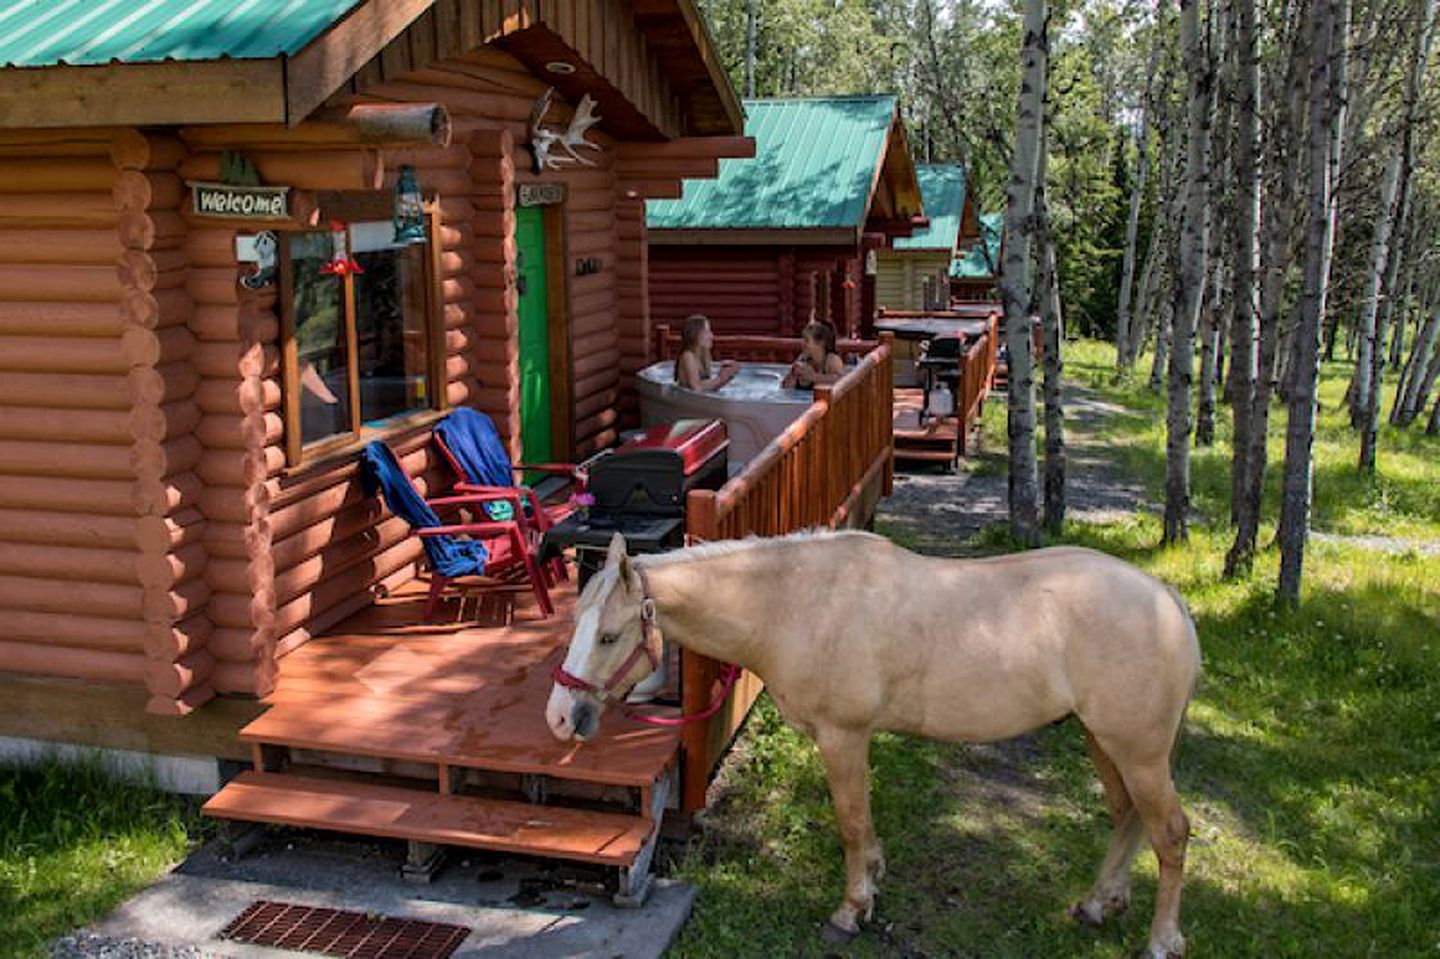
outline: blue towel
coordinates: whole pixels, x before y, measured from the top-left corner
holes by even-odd
[[[435,425],[434,431],[449,449],[465,473],[463,480],[471,484],[504,487],[512,487],[514,483],[511,461],[495,426],[488,416],[469,407],[458,407]]]
[[[446,525],[418,493],[389,447],[380,441],[373,441],[365,447],[362,454],[360,475],[363,489],[370,497],[380,492],[391,512],[403,519],[414,529],[431,528]],[[447,577],[483,574],[488,553],[481,541],[446,535],[421,538],[434,572]]]
[[[495,426],[489,416],[467,407],[458,407],[435,425],[434,432],[450,451],[465,475],[461,477],[462,481],[477,485],[511,487],[515,485],[511,461]],[[509,502],[497,501],[484,504],[485,511],[492,521],[508,521],[514,519],[514,510]]]

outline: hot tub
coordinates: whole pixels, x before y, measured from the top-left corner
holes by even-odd
[[[813,403],[813,393],[807,389],[785,389],[780,385],[789,368],[786,364],[745,363],[738,374],[720,390],[713,392],[695,392],[674,383],[674,361],[662,361],[640,370],[637,379],[643,425],[650,426],[694,418],[719,418],[726,423],[730,442],[729,461],[732,474],[756,455]]]

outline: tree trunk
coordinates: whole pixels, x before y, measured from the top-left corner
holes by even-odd
[[[1205,275],[1205,251],[1207,239],[1206,201],[1209,181],[1210,70],[1199,29],[1199,0],[1180,0],[1180,27],[1182,54],[1189,85],[1186,170],[1184,180],[1185,208],[1180,237],[1180,260],[1175,279],[1173,327],[1169,361],[1167,416],[1167,464],[1164,542],[1187,540],[1190,491],[1191,390],[1194,374],[1194,343]]]
[[[1294,376],[1288,404],[1289,415],[1278,540],[1281,550],[1278,600],[1289,605],[1298,606],[1313,489],[1313,447],[1316,416],[1321,322],[1324,312],[1329,278],[1324,273],[1333,222],[1330,203],[1331,173],[1329,161],[1333,146],[1334,105],[1344,96],[1336,87],[1334,73],[1336,51],[1346,38],[1336,36],[1336,24],[1346,19],[1336,13],[1345,0],[1319,0],[1312,15],[1312,42],[1308,118],[1307,176],[1309,185],[1302,294],[1295,336]]]
[[[759,0],[747,0],[746,15],[746,42],[744,66],[745,95],[752,98],[756,96],[755,72],[756,68],[757,46],[757,7]]]
[[[1395,310],[1399,277],[1399,263],[1404,251],[1402,246],[1397,246],[1390,251],[1385,280],[1385,298],[1376,320],[1367,388],[1361,399],[1361,439],[1358,468],[1362,475],[1374,476],[1376,464],[1376,447],[1380,422],[1384,371],[1386,362],[1385,346],[1390,322]],[[1409,152],[1406,148],[1407,160],[1402,166],[1397,241],[1402,237],[1408,202]],[[1409,141],[1408,128],[1404,140]]]
[[[1035,212],[1048,52],[1045,0],[1025,0],[1022,50],[1022,79],[1018,98],[1015,143],[1011,158],[1007,203],[1007,230],[1001,291],[1005,311],[1008,360],[1007,428],[1009,443],[1009,515],[1012,537],[1026,546],[1039,545],[1038,482],[1035,440],[1035,398],[1031,334],[1031,249],[1036,217]]]
[[[1301,2],[1290,9],[1291,47],[1285,60],[1284,95],[1275,98],[1276,111],[1270,127],[1275,131],[1266,151],[1265,165],[1271,187],[1265,206],[1257,327],[1259,342],[1246,436],[1247,443],[1242,488],[1234,500],[1236,506],[1236,537],[1226,557],[1225,574],[1231,578],[1249,570],[1256,550],[1267,462],[1270,401],[1277,385],[1280,332],[1279,314],[1294,253],[1293,236],[1296,208],[1296,173],[1301,145],[1305,84],[1310,45],[1303,26],[1309,4]],[[1246,0],[1242,13],[1254,15]]]
[[[1440,396],[1437,397],[1433,408],[1425,431],[1428,436],[1440,435]]]
[[[1257,155],[1259,135],[1260,73],[1256,37],[1256,0],[1236,0],[1236,132],[1235,137],[1236,221],[1233,256],[1234,286],[1231,332],[1231,373],[1228,379],[1233,418],[1231,521],[1238,524],[1240,503],[1245,493],[1250,450],[1250,432],[1253,416],[1252,406],[1257,371],[1258,309],[1256,282],[1259,248],[1261,182]]]
[[[1376,220],[1370,251],[1370,264],[1365,294],[1358,322],[1358,353],[1349,396],[1352,427],[1359,428],[1362,424],[1372,376],[1372,356],[1376,351],[1377,320],[1389,261],[1390,239],[1398,213],[1399,188],[1403,164],[1403,151],[1398,143],[1387,163],[1382,183],[1379,215]]]
[[[1133,334],[1131,310],[1140,216],[1150,165],[1149,141],[1151,113],[1153,109],[1154,81],[1165,40],[1164,29],[1164,0],[1157,7],[1148,69],[1137,140],[1137,160],[1136,175],[1130,199],[1123,259],[1116,332],[1117,364],[1122,370],[1132,366],[1137,352],[1130,343]]]
[[[1397,393],[1395,408],[1391,418],[1393,424],[1403,427],[1412,422],[1421,411],[1437,376],[1440,376],[1440,351],[1437,347],[1437,341],[1440,337],[1440,305],[1436,305],[1432,310],[1416,338]]]
[[[1164,385],[1165,372],[1168,366],[1169,352],[1173,335],[1173,316],[1174,308],[1173,301],[1168,300],[1161,305],[1156,327],[1156,342],[1149,382],[1149,389],[1159,396]]]
[[[1359,469],[1363,475],[1373,476],[1375,471],[1385,360],[1386,327],[1397,308],[1399,297],[1399,264],[1406,251],[1403,246],[1411,204],[1411,174],[1414,168],[1416,112],[1428,64],[1436,5],[1435,0],[1422,0],[1420,23],[1404,97],[1403,129],[1401,138],[1398,195],[1393,201],[1395,208],[1390,214],[1394,218],[1398,248],[1391,252],[1386,271],[1386,300],[1376,320],[1370,359],[1370,370],[1366,389],[1361,393],[1362,429]]]
[[[1225,317],[1229,307],[1225,286],[1223,265],[1217,261],[1212,270],[1211,295],[1201,318],[1201,361],[1195,440],[1197,447],[1213,446],[1215,435],[1217,386],[1219,374],[1221,331],[1226,326]]]
[[[1045,529],[1053,534],[1059,534],[1063,527],[1066,505],[1066,459],[1062,386],[1064,333],[1062,308],[1059,291],[1057,263],[1048,204],[1042,192],[1040,201],[1041,231],[1040,302],[1044,336],[1043,377],[1044,441],[1043,514]]]

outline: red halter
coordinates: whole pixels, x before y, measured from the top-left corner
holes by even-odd
[[[650,593],[644,572],[637,567],[642,589],[641,615],[642,639],[605,683],[599,686],[565,670],[562,663],[557,663],[552,672],[552,678],[560,685],[579,691],[593,694],[603,702],[608,702],[613,692],[635,666],[642,655],[649,659],[652,670],[660,668],[662,641],[658,634],[655,603]]]
[[[642,590],[641,615],[642,639],[604,684],[598,686],[565,670],[562,662],[556,664],[551,674],[556,683],[567,688],[595,695],[602,703],[608,702],[619,685],[635,666],[642,655],[649,659],[652,670],[660,668],[663,639],[659,634],[656,608],[644,571],[636,567]],[[707,707],[699,713],[677,717],[652,716],[635,712],[627,706],[623,710],[625,715],[639,722],[660,726],[679,726],[707,719],[718,712],[736,683],[742,671],[738,665],[724,664],[721,690]]]

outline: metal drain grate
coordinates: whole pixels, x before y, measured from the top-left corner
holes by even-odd
[[[448,959],[471,931],[466,927],[418,920],[368,916],[362,913],[260,900],[249,906],[219,934],[220,938],[250,944],[317,953],[349,959]]]

